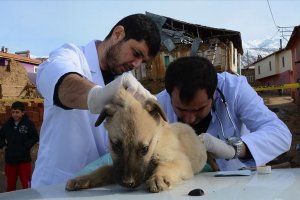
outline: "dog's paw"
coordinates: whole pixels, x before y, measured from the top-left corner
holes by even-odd
[[[83,189],[87,189],[91,187],[90,180],[85,178],[73,178],[75,179],[68,180],[68,183],[67,181],[65,189],[68,191],[74,191]]]
[[[156,193],[170,188],[172,184],[172,182],[170,178],[166,176],[154,175],[153,174],[146,182],[146,186],[149,192],[151,192]]]

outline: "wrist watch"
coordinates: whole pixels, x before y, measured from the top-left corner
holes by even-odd
[[[231,159],[235,159],[239,157],[241,153],[243,142],[239,137],[232,137],[228,138],[226,142],[228,143],[226,144],[233,146],[233,147],[235,150],[235,154],[233,158]]]

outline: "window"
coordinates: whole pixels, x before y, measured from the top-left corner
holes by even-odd
[[[282,66],[284,69],[285,65],[285,61],[283,56],[282,58]]]
[[[248,83],[252,83],[253,81],[253,75],[248,75],[247,78]]]
[[[0,58],[0,66],[6,66],[6,59],[4,58]]]
[[[170,59],[169,56],[164,56],[164,61],[166,69],[170,63]]]
[[[271,61],[269,61],[269,70],[272,71],[272,68]]]
[[[235,50],[234,48],[233,53],[233,64],[235,65],[236,60],[235,57],[236,59],[235,55],[236,57]]]
[[[10,66],[11,59],[1,58],[0,59],[0,66],[1,66],[5,67]]]
[[[34,66],[33,70],[35,74],[36,72],[37,74],[38,67],[39,66]]]
[[[260,71],[260,66],[258,66],[258,74],[262,73]]]

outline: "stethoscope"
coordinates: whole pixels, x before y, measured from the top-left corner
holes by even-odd
[[[233,120],[228,108],[228,104],[223,93],[222,92],[219,88],[216,88],[217,92],[220,94],[222,103],[223,103],[226,110],[227,115],[232,125],[233,125],[235,134],[237,134],[238,133],[236,125]],[[220,125],[223,138],[226,140],[228,139],[225,135],[224,128],[220,118],[217,112],[216,111],[214,104],[213,106],[213,110],[215,114]],[[220,134],[219,137],[220,139]]]

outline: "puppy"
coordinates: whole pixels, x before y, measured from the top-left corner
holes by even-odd
[[[105,126],[109,133],[110,147],[110,152],[113,162],[113,166],[104,166],[99,168],[87,175],[77,177],[68,181],[66,185],[66,190],[78,190],[116,183],[128,188],[135,188],[145,183],[147,190],[151,192],[159,192],[165,190],[182,181],[193,177],[193,175],[199,173],[205,165],[207,158],[204,142],[197,136],[192,128],[182,123],[177,123],[169,124],[163,111],[156,100],[150,98],[143,103],[138,101],[130,94],[126,90],[122,88],[116,94],[111,104],[106,105],[96,122],[96,126],[100,125],[106,118]]]

